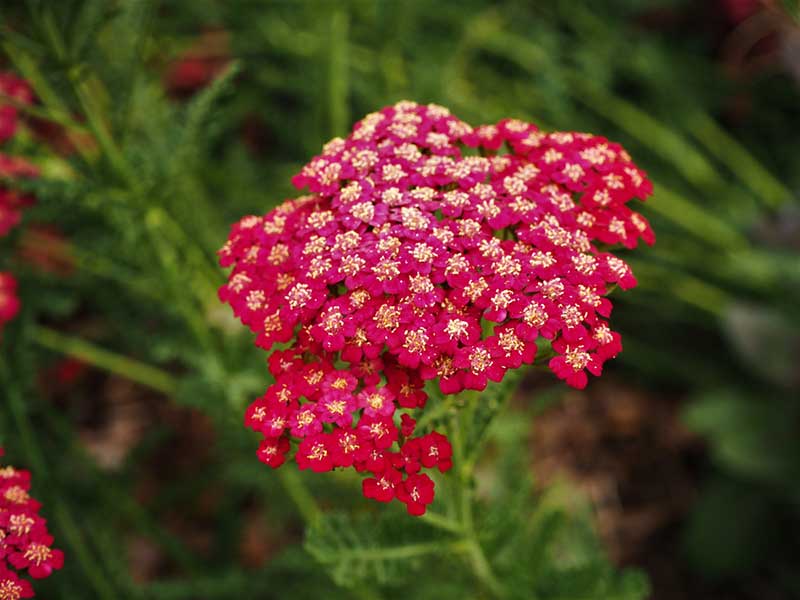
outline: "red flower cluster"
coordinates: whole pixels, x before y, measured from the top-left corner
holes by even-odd
[[[31,177],[37,174],[37,169],[21,158],[7,155],[0,152],[0,238],[20,223],[22,210],[34,201],[31,197],[7,186],[8,181],[21,177]],[[19,124],[19,114],[15,103],[29,104],[33,101],[32,91],[24,81],[8,73],[0,73],[0,145],[14,136]],[[19,301],[16,292],[16,281],[10,274],[0,272],[0,328],[17,314],[19,307]]]
[[[236,224],[220,253],[221,265],[234,267],[219,296],[258,335],[256,343],[266,350],[285,343],[289,348],[272,354],[269,364],[277,382],[247,410],[247,424],[264,435],[260,457],[274,468],[284,462],[292,437],[300,440],[296,456],[299,467],[322,471],[345,465],[374,475],[364,481],[364,495],[380,500],[400,499],[412,514],[421,514],[433,497],[433,485],[420,467],[449,469],[451,450],[446,438],[436,433],[414,438],[409,416],[396,412],[425,406],[424,380],[436,380],[444,394],[467,389],[484,390],[488,380],[501,381],[506,371],[534,361],[538,336],[551,340],[556,355],[550,362],[551,370],[574,387],[584,387],[588,371],[599,376],[604,361],[621,351],[620,336],[609,329],[610,301],[605,297],[611,284],[630,289],[636,282],[626,262],[597,248],[596,242],[634,247],[640,238],[651,244],[655,238],[645,218],[626,207],[630,199],[649,196],[652,184],[619,145],[584,133],[546,133],[515,119],[473,129],[440,106],[401,102],[360,120],[347,139],[334,139],[292,180],[297,188],[308,188],[311,194],[286,202],[263,217],[247,216]]]
[[[9,73],[4,72],[0,72],[0,143],[4,142],[12,137],[16,132],[18,124],[18,110],[14,103],[30,104],[33,100],[33,94],[31,89],[25,81]]]
[[[20,578],[17,572],[26,569],[29,576],[36,579],[48,577],[53,570],[62,568],[64,559],[62,550],[52,548],[53,538],[48,532],[45,519],[38,515],[41,505],[29,495],[30,483],[30,473],[10,466],[0,467],[0,600],[17,600],[34,596],[31,584],[26,580]],[[0,447],[0,456],[4,451]]]

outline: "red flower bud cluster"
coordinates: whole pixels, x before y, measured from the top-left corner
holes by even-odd
[[[9,466],[0,466],[0,600],[15,600],[34,597],[33,589],[30,582],[19,577],[19,573],[26,569],[29,576],[35,579],[48,577],[53,571],[62,567],[64,558],[61,550],[52,548],[53,538],[48,532],[45,519],[39,515],[41,504],[29,495],[31,477],[29,472]],[[0,449],[0,456],[4,452]]]
[[[620,336],[609,329],[610,301],[605,297],[611,284],[628,289],[637,283],[625,261],[596,247],[597,242],[634,247],[640,238],[651,244],[655,238],[646,220],[626,206],[631,199],[649,196],[652,184],[618,144],[584,133],[545,133],[516,119],[474,129],[439,106],[401,102],[362,119],[347,139],[334,139],[292,180],[297,188],[309,188],[309,195],[287,201],[263,217],[247,216],[236,224],[220,253],[221,265],[234,267],[219,296],[257,336],[256,344],[268,351],[278,344],[289,346],[269,357],[275,383],[247,411],[247,424],[264,435],[260,457],[274,468],[283,463],[293,440],[299,441],[295,459],[300,467],[321,471],[350,466],[372,476],[364,480],[364,495],[379,500],[400,499],[412,514],[421,514],[433,496],[433,484],[421,468],[450,468],[452,451],[446,439],[436,432],[415,438],[406,411],[425,405],[424,381],[435,380],[445,395],[465,389],[484,390],[488,380],[501,381],[506,371],[534,361],[539,336],[552,340],[551,370],[574,387],[584,387],[588,371],[599,376],[604,361],[621,351]]]
[[[31,177],[37,174],[37,169],[23,159],[0,152],[0,237],[6,236],[12,228],[18,225],[21,219],[22,210],[33,202],[32,197],[8,186],[8,182],[21,177]],[[30,104],[33,100],[33,95],[29,86],[22,80],[8,73],[0,73],[0,144],[5,143],[15,135],[19,124],[19,111],[16,104]],[[7,322],[16,316],[20,306],[16,291],[17,287],[16,281],[10,274],[0,271],[0,329]]]

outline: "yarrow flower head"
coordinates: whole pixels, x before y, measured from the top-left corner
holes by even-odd
[[[549,367],[574,388],[586,386],[588,372],[599,376],[603,363],[621,350],[619,335],[608,329],[611,304],[606,296],[611,286],[629,289],[637,283],[627,263],[597,245],[635,247],[640,239],[652,244],[655,236],[645,218],[627,207],[632,198],[647,198],[653,186],[620,146],[588,133],[542,132],[534,125],[511,119],[473,128],[440,107],[405,101],[364,117],[346,139],[333,139],[292,181],[308,195],[287,201],[263,217],[246,216],[236,224],[220,254],[221,265],[233,268],[219,296],[257,336],[256,344],[268,351],[283,343],[287,349],[273,352],[268,363],[276,382],[247,410],[246,423],[265,437],[258,455],[273,467],[283,464],[295,438],[300,441],[294,458],[300,467],[320,471],[349,466],[369,475],[364,481],[364,495],[380,501],[401,500],[412,514],[422,514],[433,497],[433,482],[421,469],[450,469],[452,451],[446,438],[435,432],[415,437],[406,412],[425,406],[424,381],[434,380],[445,395],[465,389],[483,390],[489,381],[501,381],[507,371],[534,362],[539,337],[550,341],[555,355]]]
[[[0,600],[15,600],[34,597],[33,589],[29,581],[18,576],[25,571],[30,578],[39,579],[48,577],[53,571],[62,567],[64,559],[63,552],[52,547],[53,538],[48,532],[45,519],[38,514],[42,505],[29,495],[31,477],[28,471],[17,469],[11,466],[0,466]],[[4,451],[0,447],[0,456]]]

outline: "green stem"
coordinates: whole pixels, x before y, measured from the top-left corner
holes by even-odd
[[[303,482],[298,471],[287,465],[277,471],[282,484],[288,495],[297,507],[300,514],[307,527],[318,521],[322,513],[310,492]],[[366,586],[361,586],[353,590],[356,596],[364,600],[380,600],[381,596],[377,592]],[[408,547],[399,547],[394,549],[396,556],[385,556],[386,559],[397,558],[405,558],[402,552],[409,552]],[[374,557],[370,553],[370,558]]]
[[[444,397],[436,406],[428,407],[418,420],[416,426],[417,430],[422,431],[432,422],[447,415],[454,407],[456,401],[456,397],[452,395]]]
[[[774,209],[778,208],[791,199],[793,194],[783,183],[774,176],[737,140],[724,129],[706,113],[699,110],[687,116],[688,131],[713,155],[728,166],[733,174],[737,176],[763,203]]]
[[[464,540],[459,540],[450,543],[436,542],[426,542],[396,546],[372,548],[346,549],[339,550],[337,554],[339,558],[354,560],[403,560],[425,555],[440,553],[444,550],[449,550],[455,553],[468,553],[470,549],[470,543]]]
[[[172,395],[178,390],[178,383],[175,377],[165,371],[119,354],[101,348],[82,339],[66,335],[47,327],[39,326],[33,329],[32,338],[35,343],[45,348],[80,360],[88,364],[121,376],[161,392],[168,395]]]
[[[298,472],[289,465],[278,470],[280,480],[284,488],[297,507],[300,514],[307,525],[311,525],[319,519],[321,512],[309,490],[302,481]]]
[[[77,270],[84,272],[97,277],[103,278],[125,287],[134,293],[151,301],[160,299],[159,291],[155,287],[151,281],[142,277],[127,266],[115,262],[102,255],[89,252],[79,247],[73,241],[69,248],[69,260],[73,261]],[[26,235],[30,235],[38,248],[42,248],[46,252],[51,248],[54,257],[58,257],[61,250],[61,246],[54,244],[44,237],[28,231]]]
[[[175,236],[176,231],[172,228],[166,229],[170,221],[169,216],[161,207],[152,206],[147,212],[144,220],[148,234],[160,262],[163,270],[170,278],[166,283],[171,284],[171,292],[178,309],[183,313],[186,323],[199,342],[207,352],[213,352],[214,348],[213,342],[202,311],[198,307],[203,308],[210,298],[214,296],[214,287],[209,283],[207,290],[204,281],[190,286],[194,293],[197,305],[184,292],[185,281],[175,276],[181,272],[181,259],[175,248],[190,248],[190,244],[182,244],[183,239]]]
[[[464,540],[467,550],[467,554],[475,575],[480,582],[496,597],[505,597],[506,592],[502,584],[497,578],[480,544],[474,522],[473,509],[473,498],[471,481],[464,481],[462,478],[461,495],[462,527],[464,534]]]
[[[463,532],[463,528],[461,524],[443,515],[428,510],[425,514],[418,518],[423,521],[434,527],[453,533],[457,533],[459,534]]]
[[[629,263],[640,278],[640,288],[651,291],[661,291],[663,286],[659,288],[659,282],[667,281],[671,282],[666,291],[678,299],[718,317],[723,315],[733,299],[726,291],[711,284],[706,281],[688,274],[680,274],[668,265],[662,265],[630,258]]]
[[[463,534],[462,544],[475,576],[492,595],[499,598],[505,597],[506,592],[501,582],[497,579],[480,543],[475,526],[473,511],[473,505],[474,469],[477,461],[468,460],[469,452],[465,446],[463,421],[461,412],[454,414],[451,423],[452,430],[451,434],[455,456],[461,460],[461,468],[457,478],[458,489],[460,500],[460,529]],[[480,398],[473,392],[466,392],[472,396],[468,405],[470,415],[474,409],[475,401]]]
[[[216,264],[210,261],[203,251],[188,235],[178,222],[163,208],[159,206],[152,206],[145,216],[146,223],[156,230],[165,232],[165,237],[169,239],[175,247],[184,248],[191,259],[196,263],[196,267],[201,274],[195,282],[197,288],[198,300],[202,303],[207,303],[209,298],[216,298],[217,288],[223,283],[224,279]]]
[[[310,492],[303,482],[298,471],[294,470],[289,464],[278,470],[278,474],[282,484],[288,495],[297,507],[300,514],[307,527],[318,521],[322,513]],[[364,600],[381,600],[381,596],[374,590],[367,586],[360,586],[352,591],[355,596]],[[398,558],[407,558],[404,554],[410,551],[408,547],[398,547],[393,549],[394,555],[384,557],[385,559]],[[374,556],[371,552],[369,558]],[[441,549],[440,543],[437,547]],[[415,557],[417,554],[410,555]]]
[[[96,89],[101,84],[96,80],[88,80],[83,78],[77,69],[72,68],[69,73],[72,84],[84,114],[93,133],[98,143],[114,169],[131,188],[135,190],[141,188],[141,181],[134,173],[121,151],[114,141],[108,124],[97,101],[98,93]]]
[[[685,198],[656,181],[654,196],[657,200],[648,204],[648,209],[666,218],[704,242],[708,243],[726,251],[742,249],[747,249],[750,245],[746,237],[733,227],[717,216],[710,214],[696,203]]]

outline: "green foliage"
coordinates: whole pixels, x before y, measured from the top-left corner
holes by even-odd
[[[372,597],[379,585],[381,598],[432,597],[484,598],[487,592],[506,598],[554,600],[611,598],[637,600],[648,597],[649,587],[643,575],[633,570],[618,572],[605,559],[590,523],[590,511],[567,484],[557,484],[541,495],[533,491],[531,478],[517,449],[523,445],[528,432],[516,416],[506,415],[493,420],[488,442],[497,449],[498,459],[490,464],[489,488],[475,490],[477,506],[473,534],[457,508],[448,503],[458,491],[449,475],[439,483],[446,486],[426,517],[410,522],[394,507],[358,514],[328,513],[321,516],[307,530],[304,548],[326,568],[335,582],[359,591],[364,598]],[[489,582],[481,580],[477,592],[474,581],[462,564],[470,564],[476,540],[485,548],[487,562],[499,581],[499,590],[493,590]],[[472,422],[461,423],[460,427],[481,427],[481,417]],[[439,579],[444,571],[448,574],[445,581]]]
[[[394,584],[404,584],[420,567],[448,551],[448,541],[431,539],[430,532],[418,526],[416,522],[409,523],[398,514],[383,515],[377,516],[373,514],[357,515],[331,513],[323,516],[310,526],[306,534],[305,548],[316,560],[330,571],[332,579],[338,584],[347,587]]]
[[[723,467],[738,476],[762,483],[788,487],[799,494],[800,466],[796,461],[800,453],[800,439],[796,436],[797,404],[785,397],[766,395],[763,391],[757,395],[746,395],[739,391],[729,389],[711,393],[695,400],[686,411],[686,422],[691,428],[705,436],[712,445],[713,457]]]

